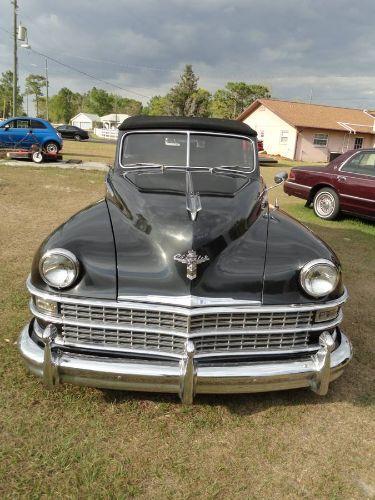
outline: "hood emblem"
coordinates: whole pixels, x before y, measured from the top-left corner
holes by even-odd
[[[196,278],[197,274],[197,265],[210,260],[207,255],[202,256],[197,254],[194,250],[189,250],[183,254],[177,254],[174,256],[174,260],[182,263],[187,264],[187,273],[186,275],[188,279],[192,280]]]

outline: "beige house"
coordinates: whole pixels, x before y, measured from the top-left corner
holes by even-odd
[[[375,147],[375,114],[360,109],[333,107],[329,106],[271,99],[258,99],[237,118],[247,124],[258,132],[258,138],[263,141],[265,151],[269,154],[281,156],[299,161],[320,162],[327,162],[332,151],[341,153],[351,149]]]

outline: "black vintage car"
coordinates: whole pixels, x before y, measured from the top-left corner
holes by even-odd
[[[19,347],[28,368],[50,387],[63,382],[102,388],[177,393],[185,403],[191,403],[196,393],[246,393],[306,387],[322,395],[327,393],[329,383],[341,375],[352,354],[351,344],[341,329],[342,308],[348,296],[342,282],[340,264],[334,252],[310,231],[283,212],[267,204],[267,189],[260,176],[255,132],[243,123],[228,120],[158,117],[130,117],[120,127],[115,164],[108,174],[106,198],[78,213],[51,234],[41,245],[35,256],[27,284],[31,297],[30,306],[33,318],[21,333]],[[276,184],[286,179],[286,173],[276,176]]]

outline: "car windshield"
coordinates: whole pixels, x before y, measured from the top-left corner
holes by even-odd
[[[254,150],[252,141],[246,138],[227,135],[215,134],[163,132],[143,132],[141,133],[130,133],[125,135],[121,156],[121,163],[123,167],[146,167],[159,166],[197,167],[210,169],[219,167],[250,170],[254,170]]]

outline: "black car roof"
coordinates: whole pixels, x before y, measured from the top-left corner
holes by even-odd
[[[180,117],[164,116],[133,116],[124,120],[118,130],[127,131],[136,130],[159,129],[193,130],[225,133],[241,135],[250,137],[254,137],[258,134],[247,125],[241,121],[213,118]]]

